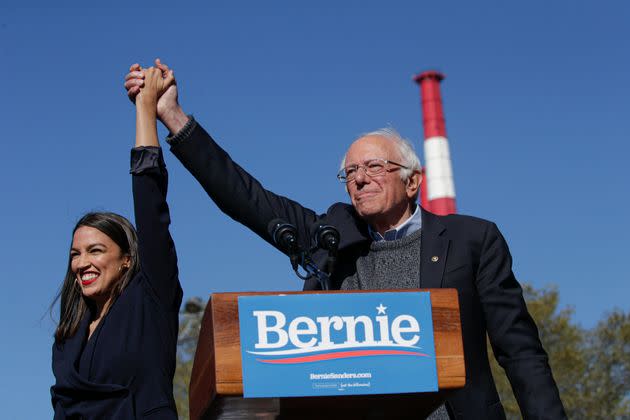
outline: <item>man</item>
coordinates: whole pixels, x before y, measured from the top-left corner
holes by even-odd
[[[279,218],[296,226],[302,247],[309,248],[313,241],[310,226],[323,220],[339,229],[341,237],[336,265],[330,280],[334,289],[456,288],[459,294],[466,369],[466,386],[452,395],[434,416],[440,418],[503,419],[505,415],[496,390],[489,366],[486,342],[487,332],[499,363],[506,370],[524,418],[567,418],[535,325],[526,308],[521,289],[512,272],[510,251],[495,224],[481,219],[460,215],[438,216],[421,209],[416,203],[421,179],[419,161],[411,146],[393,130],[383,129],[364,135],[351,144],[343,161],[338,177],[346,186],[352,205],[336,203],[322,216],[296,202],[264,189],[259,182],[234,162],[214,141],[194,119],[187,117],[178,103],[174,86],[159,99],[158,116],[171,133],[168,139],[172,151],[197,180],[223,212],[251,229],[264,239],[273,244],[267,228],[270,221]],[[142,68],[133,64],[124,84],[132,101],[142,83]],[[305,283],[305,290],[319,289],[318,281],[310,280]],[[166,75],[169,69],[156,59],[156,63]],[[319,262],[324,255],[315,255],[314,259]]]

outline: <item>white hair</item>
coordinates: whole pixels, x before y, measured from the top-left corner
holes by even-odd
[[[421,172],[422,168],[419,159],[411,142],[400,135],[394,128],[387,127],[385,128],[381,128],[361,135],[355,138],[354,142],[364,137],[373,136],[381,137],[394,143],[398,152],[401,161],[397,162],[406,167],[407,168],[400,168],[400,176],[403,181],[407,181],[414,171]],[[347,154],[347,150],[342,159],[340,166],[340,171],[345,168]]]

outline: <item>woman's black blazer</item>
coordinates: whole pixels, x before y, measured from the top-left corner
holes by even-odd
[[[182,292],[178,278],[177,259],[174,245],[168,230],[170,219],[166,198],[167,188],[167,173],[160,147],[134,148],[131,153],[131,167],[136,224],[139,240],[139,255],[141,268],[112,306],[91,337],[87,339],[91,313],[86,313],[76,334],[62,342],[54,342],[52,352],[52,369],[57,382],[51,387],[52,403],[56,419],[131,419],[136,418],[177,419],[172,386],[175,365],[178,328],[178,313],[182,298]]]

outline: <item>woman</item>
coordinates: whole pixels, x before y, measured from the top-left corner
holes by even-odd
[[[110,213],[90,213],[81,218],[74,229],[68,269],[60,294],[60,322],[55,334],[52,364],[56,382],[51,390],[55,419],[128,419],[133,418],[176,419],[177,415],[172,390],[172,383],[175,366],[178,325],[178,313],[182,297],[178,276],[176,252],[168,229],[170,221],[166,200],[167,174],[157,137],[156,118],[157,98],[175,82],[172,72],[164,75],[157,68],[145,69],[145,83],[136,101],[136,146],[131,153],[131,167],[137,235],[132,225],[123,217]]]

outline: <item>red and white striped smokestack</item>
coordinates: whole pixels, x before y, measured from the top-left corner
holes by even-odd
[[[441,215],[456,213],[454,182],[448,142],[446,135],[445,123],[440,92],[440,81],[444,79],[444,75],[436,71],[427,71],[415,76],[414,80],[420,85],[425,139],[424,144],[425,170],[422,185],[422,206],[434,213]]]

